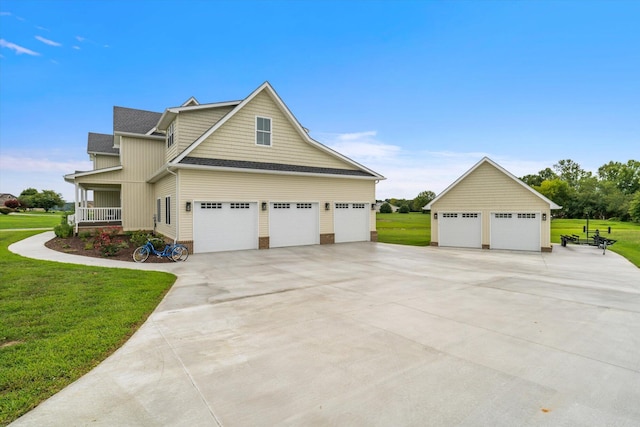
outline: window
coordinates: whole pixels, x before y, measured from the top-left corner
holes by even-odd
[[[161,222],[161,199],[159,198],[157,199],[156,212],[156,220],[157,222]]]
[[[536,218],[536,214],[534,213],[518,213],[517,216],[520,219],[534,219]]]
[[[458,216],[458,214],[456,213],[443,213],[443,217],[446,218],[457,218]]]
[[[230,208],[233,209],[250,209],[250,204],[248,203],[230,203]]]
[[[290,203],[274,203],[273,206],[274,209],[290,209]]]
[[[310,209],[312,208],[312,204],[310,203],[297,203],[296,206],[297,209]]]
[[[349,208],[349,204],[347,203],[336,203],[335,206],[336,209],[347,209]]]
[[[174,122],[172,122],[167,129],[167,147],[171,147],[173,145],[174,141]]]
[[[510,213],[495,213],[495,218],[500,219],[508,219],[512,218],[512,214]]]
[[[212,202],[204,202],[200,204],[202,210],[203,209],[221,209],[222,207],[222,203]]]
[[[462,216],[462,218],[478,218],[478,214],[476,213],[463,213]]]
[[[170,225],[171,223],[171,198],[172,197],[168,196],[165,199],[165,224]]]
[[[256,117],[256,145],[271,146],[271,118]]]
[[[354,209],[363,209],[365,208],[365,204],[363,203],[354,203],[353,206]]]

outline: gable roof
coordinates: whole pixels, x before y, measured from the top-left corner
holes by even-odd
[[[427,210],[431,209],[432,205],[438,201],[452,189],[478,168],[485,163],[488,163],[530,192],[545,202],[549,204],[550,209],[561,209],[561,207],[531,187],[499,165],[487,157],[484,157],[442,192],[435,198],[425,206],[424,205],[423,210]]]
[[[144,135],[153,130],[158,122],[162,114],[157,112],[114,106],[113,111],[113,129],[114,133],[119,132],[131,133]]]
[[[166,130],[167,128],[179,113],[189,111],[200,110],[232,106],[234,107],[241,103],[241,101],[229,101],[205,104],[195,104],[191,101],[196,99],[192,97],[180,107],[171,107],[166,109],[158,120],[156,126],[157,130]]]
[[[326,153],[343,161],[365,172],[376,179],[383,180],[387,178],[370,169],[335,151],[313,139],[309,136],[306,130],[298,121],[275,91],[268,81],[265,82],[239,103],[228,113],[205,132],[181,153],[169,163],[172,165],[176,165],[180,163],[197,147],[224,124],[228,121],[259,94],[263,92],[268,93],[285,116],[304,141]],[[197,108],[202,106],[196,107],[181,107],[184,108]]]
[[[87,153],[94,154],[119,155],[119,149],[114,147],[113,139],[113,135],[107,134],[102,134],[89,132],[88,137],[87,149]]]

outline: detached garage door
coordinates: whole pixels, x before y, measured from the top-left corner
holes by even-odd
[[[257,203],[239,202],[195,202],[193,215],[194,223],[194,252],[198,253],[253,249],[258,249],[258,210]]]
[[[272,248],[278,247],[295,246],[319,244],[319,226],[318,203],[313,203],[301,202],[299,203],[270,203],[269,222],[269,246]]]
[[[441,212],[439,216],[438,224],[439,246],[457,247],[478,248],[482,248],[481,237],[481,213]]]
[[[491,218],[490,245],[491,249],[523,250],[536,251],[541,251],[540,238],[541,230],[540,213],[528,213],[506,212],[504,213],[492,213]]]
[[[370,204],[364,203],[335,203],[334,218],[334,239],[335,243],[363,241],[370,241],[370,228],[369,224],[370,214]]]

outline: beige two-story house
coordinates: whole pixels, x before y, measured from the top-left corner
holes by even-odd
[[[76,210],[75,221],[77,229],[83,225],[116,224],[126,231],[153,230],[187,246],[195,253],[376,240],[375,203],[375,185],[383,176],[312,139],[267,81],[243,100],[201,104],[193,97],[179,107],[168,108],[161,113],[118,107],[114,107],[113,134],[88,133],[88,152],[93,162],[94,170],[65,175],[65,180],[75,185]],[[93,197],[93,208],[87,204]]]

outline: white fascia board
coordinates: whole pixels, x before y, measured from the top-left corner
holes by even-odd
[[[126,132],[114,132],[114,136],[122,136],[135,138],[146,139],[156,140],[160,141],[164,141],[165,140],[165,136],[159,135],[149,135],[141,134]],[[120,144],[119,144],[115,147],[119,147]]]
[[[75,178],[93,175],[120,170],[124,167],[120,165],[106,168],[93,170],[91,171],[79,172],[71,174],[64,175],[64,180],[74,180]]]
[[[369,180],[379,180],[379,178],[372,176],[362,176],[335,174],[331,174],[307,172],[285,171],[258,169],[247,168],[227,167],[216,166],[196,165],[177,164],[169,166],[172,169],[187,169],[192,170],[215,171],[224,172],[247,173],[265,174],[284,175],[309,176],[319,177],[348,179]],[[157,171],[147,182],[152,183],[156,181],[166,173],[167,166],[164,166],[161,170]]]
[[[107,153],[96,151],[88,151],[87,154],[99,155],[104,156],[108,156],[119,157],[119,154],[117,153]]]
[[[316,141],[311,138],[272,87],[269,82],[265,82],[255,90],[229,113],[197,139],[178,156],[172,160],[171,164],[176,165],[187,156],[208,137],[218,129],[260,93],[264,90],[267,90],[285,115],[294,126],[294,127],[304,140],[325,152],[346,162],[357,168],[373,175],[378,180],[383,180],[387,178],[344,156]]]

